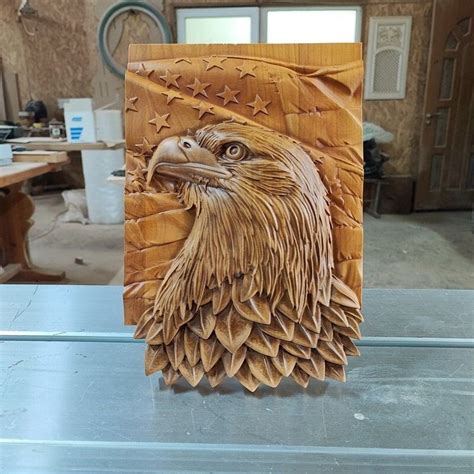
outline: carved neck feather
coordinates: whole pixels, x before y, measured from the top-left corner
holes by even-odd
[[[272,195],[246,185],[245,181],[240,182],[240,192],[236,193],[216,188],[207,188],[203,185],[184,185],[181,195],[183,201],[196,208],[196,219],[192,230],[183,248],[176,258],[166,276],[155,302],[155,311],[162,314],[175,314],[185,301],[188,310],[200,305],[206,290],[221,286],[224,281],[231,284],[234,279],[251,274],[259,289],[259,293],[267,296],[271,304],[277,304],[287,291],[291,303],[298,310],[306,305],[308,297],[328,303],[333,262],[330,219],[325,188],[315,170],[309,179],[317,180],[309,186],[294,189],[292,193],[281,195]]]

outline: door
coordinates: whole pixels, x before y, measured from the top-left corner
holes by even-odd
[[[421,155],[415,200],[415,210],[442,209],[463,209],[470,208],[474,197],[474,23],[474,5],[471,1],[461,0],[435,0],[427,81],[421,141]]]

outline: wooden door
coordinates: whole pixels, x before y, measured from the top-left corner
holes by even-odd
[[[421,143],[421,156],[415,201],[415,210],[434,209],[463,209],[470,208],[474,197],[474,21],[474,2],[465,0],[435,0],[427,81]]]

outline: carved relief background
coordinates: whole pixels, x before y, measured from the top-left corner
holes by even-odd
[[[227,375],[235,375],[244,386],[253,391],[260,383],[275,386],[283,376],[290,376],[305,387],[310,377],[344,379],[345,356],[358,354],[350,338],[360,337],[358,326],[362,319],[359,310],[362,275],[362,191],[361,92],[362,70],[360,45],[209,45],[205,46],[175,45],[132,46],[127,69],[125,106],[127,150],[124,299],[126,324],[138,324],[137,337],[147,337],[146,372],[163,371],[166,382],[172,383],[182,376],[194,386],[205,374],[213,386]],[[306,285],[300,303],[294,298],[297,291],[289,288],[296,279],[288,276],[289,285],[259,269],[258,262],[247,271],[232,257],[237,269],[230,277],[207,277],[207,284],[176,289],[187,278],[171,279],[187,265],[184,253],[190,258],[213,245],[198,244],[206,233],[196,236],[197,228],[219,187],[228,192],[224,178],[230,168],[243,186],[253,181],[240,154],[246,157],[275,158],[285,163],[297,157],[300,168],[278,180],[274,173],[266,189],[271,207],[279,205],[275,196],[295,181],[295,187],[312,189],[308,214],[315,213],[314,232],[301,239],[306,217],[298,218],[286,229],[302,252],[284,251],[279,268],[292,275],[306,271],[305,285],[318,273],[316,286]],[[181,187],[163,171],[172,159],[181,164],[183,147],[189,148],[188,161],[195,155],[207,171],[222,159],[226,169],[219,174],[201,177],[198,196],[190,185]],[[251,246],[237,238],[228,245],[229,234],[251,226],[235,209],[236,218],[226,234],[226,220],[214,229],[225,229],[217,240],[229,246],[225,251],[241,253],[244,262]],[[201,265],[201,275],[212,274],[213,259],[204,253],[189,269]],[[284,235],[285,209],[280,208],[273,216],[278,233]],[[266,180],[264,165],[255,169],[260,184]],[[245,196],[261,192],[250,185]],[[227,165],[224,160],[237,157],[238,164]],[[259,254],[278,255],[264,249]],[[216,223],[211,219],[209,229]]]

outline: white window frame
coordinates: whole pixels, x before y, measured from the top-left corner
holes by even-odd
[[[354,42],[361,42],[362,16],[362,7],[349,5],[345,6],[329,6],[320,5],[313,7],[260,7],[261,14],[260,17],[260,41],[266,43],[268,26],[268,12],[289,11],[317,11],[346,10],[352,10],[356,12],[356,26]]]
[[[202,18],[225,17],[250,17],[251,21],[251,43],[259,43],[259,26],[260,22],[259,18],[260,14],[258,7],[224,7],[212,8],[205,7],[201,8],[179,8],[176,10],[177,26],[177,43],[184,43],[186,34],[185,28],[186,18]]]
[[[412,16],[387,16],[385,17],[371,17],[369,20],[369,28],[367,50],[366,60],[365,65],[366,69],[364,93],[365,100],[381,100],[404,99],[406,95],[406,86],[411,32]],[[374,81],[376,54],[385,50],[393,50],[398,51],[401,55],[401,60],[398,75],[398,91],[380,92],[374,91]],[[380,47],[377,46],[377,36],[379,27],[385,25],[399,25],[403,27],[403,34],[401,43],[401,47],[392,46]]]
[[[362,12],[362,7],[349,5],[345,6],[318,5],[313,7],[219,7],[178,8],[176,9],[177,31],[177,43],[185,43],[185,24],[186,18],[201,18],[224,17],[239,17],[246,16],[251,18],[251,43],[266,43],[268,20],[268,13],[276,11],[309,11],[320,10],[324,11],[329,10],[354,10],[356,13],[356,34],[355,42],[361,42]]]

